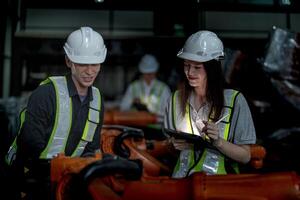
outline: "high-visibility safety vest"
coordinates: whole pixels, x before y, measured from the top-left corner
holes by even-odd
[[[173,177],[185,177],[195,172],[203,171],[209,174],[227,174],[225,163],[225,159],[224,155],[217,151],[209,148],[205,148],[199,155],[195,155],[200,152],[198,152],[193,149],[186,150],[182,150],[179,158],[173,172]],[[236,98],[239,93],[238,91],[229,89],[224,90],[224,103],[225,103],[222,114],[223,116],[228,115],[222,122],[218,124],[219,130],[220,130],[219,135],[221,137],[225,140],[229,140],[229,133],[231,122],[232,115]],[[187,103],[185,108],[186,112],[182,120],[184,124],[187,124],[188,129],[188,133],[194,134],[192,125],[190,112],[191,108],[189,103]],[[172,101],[172,110],[173,124],[176,130],[175,118],[178,114],[179,108],[175,105],[179,105],[175,102],[179,100],[178,91],[173,94]],[[235,162],[231,164],[231,168],[235,173],[239,172],[237,165]],[[207,119],[211,120],[210,115]]]
[[[53,76],[55,77],[50,77],[41,83],[41,85],[51,82],[54,86],[56,95],[56,109],[54,125],[52,131],[49,141],[45,148],[40,155],[40,159],[51,159],[59,153],[64,153],[71,126],[72,126],[72,100],[69,94],[67,86],[67,82],[66,77],[62,76]],[[92,86],[93,100],[89,104],[88,118],[87,118],[81,139],[71,156],[80,156],[88,142],[92,142],[97,126],[100,121],[101,99],[101,95],[98,89]],[[6,162],[10,165],[15,158],[15,155],[17,150],[16,137],[10,147],[8,152],[6,156]],[[21,125],[19,131],[21,130],[23,123],[25,119],[25,115],[26,109],[21,112]]]
[[[154,80],[154,82],[149,94],[150,95],[146,95],[145,93],[145,89],[143,85],[143,82],[139,80],[132,82],[133,94],[133,98],[140,98],[141,102],[146,105],[150,112],[156,112],[160,110],[160,98],[164,89],[165,89],[165,85],[162,83],[156,80]]]

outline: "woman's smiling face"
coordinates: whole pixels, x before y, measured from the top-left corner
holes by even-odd
[[[207,74],[205,69],[203,63],[189,60],[184,60],[184,71],[190,86],[195,87],[206,87],[207,78]]]

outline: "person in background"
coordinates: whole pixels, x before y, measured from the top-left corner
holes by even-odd
[[[50,183],[50,163],[51,159],[61,153],[71,157],[80,156],[91,156],[100,150],[100,133],[102,125],[104,109],[103,104],[103,99],[98,89],[93,84],[101,69],[101,63],[105,61],[107,51],[102,36],[89,27],[83,27],[72,32],[68,37],[64,46],[65,56],[65,63],[71,72],[63,76],[51,76],[40,84],[33,92],[24,111],[21,115],[21,127],[18,135],[10,149],[7,155],[7,160],[8,164],[14,165],[22,177],[26,180],[26,199],[47,199],[51,198]],[[28,171],[24,174],[24,166]]]
[[[174,92],[167,105],[164,120],[164,128],[186,133],[197,135],[207,141],[209,145],[200,145],[196,143],[189,143],[183,139],[177,139],[171,136],[168,140],[180,153],[177,163],[173,171],[173,177],[178,178],[185,177],[200,171],[209,174],[217,174],[238,173],[238,167],[237,163],[248,163],[251,157],[250,152],[250,144],[256,144],[256,133],[249,107],[244,96],[241,92],[231,89],[224,89],[223,75],[220,60],[224,57],[223,43],[215,33],[204,30],[192,34],[186,41],[182,49],[178,52],[177,56],[183,60],[183,71],[185,75],[184,82],[180,88]]]
[[[140,79],[136,80],[129,85],[121,101],[120,108],[121,111],[127,111],[135,109],[138,110],[146,110],[159,116],[163,116],[167,100],[171,94],[169,86],[163,82],[157,79],[157,72],[159,68],[159,64],[157,60],[153,55],[149,54],[145,54],[141,59],[138,65],[139,72],[141,73]]]

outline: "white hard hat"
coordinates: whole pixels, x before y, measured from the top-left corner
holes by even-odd
[[[158,68],[159,68],[159,64],[157,60],[154,56],[150,54],[147,54],[143,56],[140,61],[138,67],[140,72],[143,73],[152,73],[157,72]]]
[[[105,59],[107,50],[106,49],[102,36],[91,28],[89,27],[81,27],[81,28],[71,33],[68,37],[66,42],[64,46],[64,50],[67,56],[72,62],[82,64],[94,64],[103,63]]]
[[[178,52],[177,56],[180,58],[194,61],[199,62],[206,62],[211,60],[214,59],[218,60],[224,56],[223,46],[222,42],[215,33],[209,31],[203,30],[205,31],[199,31],[193,34],[189,37],[185,43],[184,47]]]

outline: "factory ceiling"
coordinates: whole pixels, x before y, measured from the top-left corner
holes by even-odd
[[[164,9],[164,11],[168,12],[168,10],[174,10],[189,8],[195,8],[201,10],[208,10],[249,11],[284,12],[300,12],[300,5],[299,0],[259,0],[255,1],[239,0],[173,0],[53,0],[49,1],[31,0],[12,0],[15,1],[19,1],[22,3],[22,7],[27,8],[70,9],[102,9],[109,10],[107,9],[116,10],[155,10]]]

